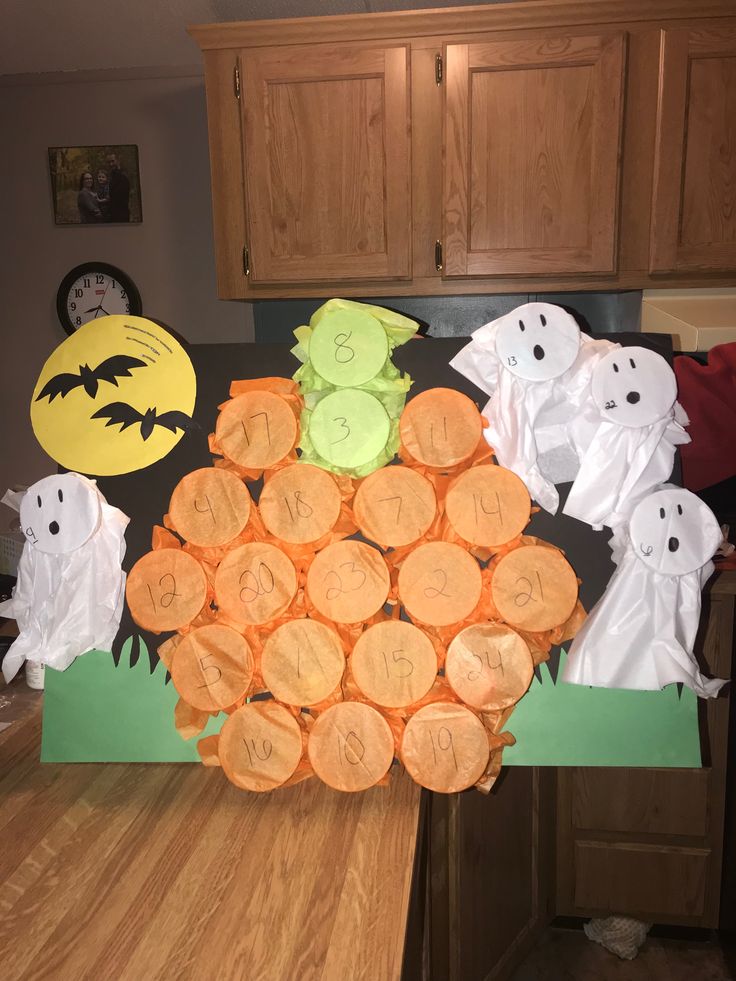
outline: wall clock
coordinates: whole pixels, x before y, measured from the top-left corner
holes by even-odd
[[[72,334],[82,325],[93,319],[112,314],[130,314],[139,317],[142,313],[142,304],[139,291],[130,277],[118,268],[102,262],[90,261],[77,266],[66,275],[58,288],[56,306],[59,319],[67,333]]]

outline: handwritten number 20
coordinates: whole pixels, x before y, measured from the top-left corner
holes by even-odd
[[[275,583],[275,578],[270,568],[263,561],[259,565],[257,575],[250,570],[247,570],[240,575],[239,582],[242,584],[245,579],[246,583],[240,591],[239,595],[241,602],[248,603],[252,602],[260,596],[268,594],[273,591]]]

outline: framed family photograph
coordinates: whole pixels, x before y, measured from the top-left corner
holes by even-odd
[[[137,145],[100,145],[79,147],[51,147],[48,150],[55,220],[56,225],[80,225],[114,223],[140,223],[142,219],[142,205]]]

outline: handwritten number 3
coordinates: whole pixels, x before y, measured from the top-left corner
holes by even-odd
[[[341,427],[344,431],[344,435],[335,440],[331,441],[331,445],[334,445],[347,439],[352,434],[349,425],[348,427],[346,417],[336,417],[331,421],[339,423]]]

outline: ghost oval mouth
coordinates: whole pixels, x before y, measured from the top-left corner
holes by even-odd
[[[540,361],[544,359],[545,353],[544,349],[539,345],[535,345],[533,349],[533,353],[536,360]]]
[[[679,548],[680,543],[678,538],[673,536],[669,538],[668,543],[668,548],[671,553],[676,552]]]
[[[52,521],[48,526],[50,534],[54,535],[58,534],[60,529],[58,524],[56,521]]]
[[[626,399],[628,403],[633,405],[637,404],[640,400],[640,393],[635,391],[631,391],[627,394]]]
[[[643,543],[640,543],[640,550],[644,556],[650,556],[653,551],[653,546],[649,545],[645,546]]]

